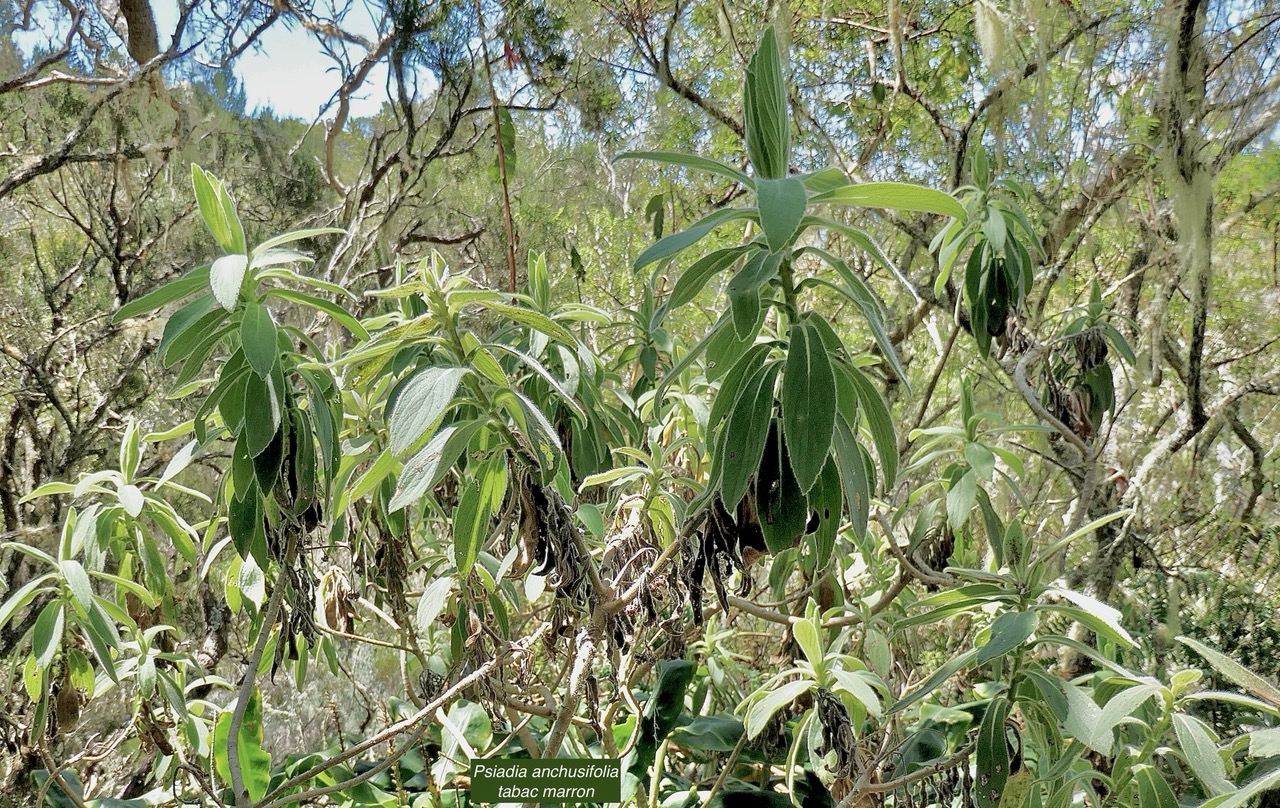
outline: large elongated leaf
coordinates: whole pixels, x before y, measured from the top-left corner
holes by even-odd
[[[703,751],[730,752],[735,749],[745,730],[744,724],[736,718],[720,715],[693,718],[687,725],[676,728],[671,734],[672,740],[682,748]]]
[[[759,469],[772,417],[775,385],[778,365],[770,364],[759,368],[745,384],[724,428],[721,453],[717,464],[722,474],[721,493],[726,508],[732,511],[745,495],[749,480]]]
[[[1249,804],[1254,797],[1263,792],[1280,786],[1280,768],[1275,768],[1270,771],[1255,778],[1240,787],[1229,792],[1215,797],[1202,804],[1199,808],[1235,808]]]
[[[206,317],[213,308],[215,301],[211,295],[205,294],[187,303],[172,314],[166,322],[160,343],[157,349],[161,356],[165,355],[176,340],[193,327],[197,322]]]
[[[871,433],[873,443],[880,460],[886,490],[891,489],[896,479],[898,463],[897,441],[892,419],[884,400],[861,371],[848,365],[840,364],[837,369],[852,385]]]
[[[901,364],[896,348],[888,336],[888,330],[880,301],[864,281],[849,268],[846,262],[824,250],[813,248],[809,250],[824,260],[838,273],[846,285],[842,291],[861,311],[883,356],[893,370],[896,377],[906,382],[907,376]]]
[[[39,671],[46,671],[51,664],[57,652],[61,647],[65,615],[62,601],[55,600],[46,605],[36,620],[33,631],[32,649]]]
[[[291,289],[275,288],[266,293],[268,297],[275,297],[304,305],[323,312],[339,322],[360,340],[366,340],[370,337],[363,325],[343,307],[328,300]]]
[[[684,230],[664,237],[645,250],[635,261],[634,268],[638,270],[657,262],[671,257],[699,241],[717,227],[730,221],[746,218],[754,215],[755,211],[739,208],[728,208],[714,211]]]
[[[980,665],[1005,654],[1019,647],[1028,639],[1038,623],[1038,615],[1032,610],[1016,612],[1007,612],[999,616],[992,624],[988,641],[978,649],[976,662]]]
[[[1227,793],[1234,789],[1234,785],[1228,780],[1224,763],[1218,752],[1216,744],[1207,727],[1197,719],[1182,713],[1175,713],[1173,717],[1174,728],[1180,745],[1190,767],[1205,788],[1209,795],[1214,796]]]
[[[234,309],[238,300],[248,264],[248,258],[243,254],[229,254],[216,259],[210,268],[210,287],[219,304],[229,312]]]
[[[732,265],[749,247],[741,246],[717,250],[697,260],[680,275],[663,309],[663,314],[691,302],[715,275]]]
[[[211,335],[222,331],[219,327],[227,316],[226,312],[220,308],[213,308],[175,334],[162,351],[164,366],[169,367],[179,362],[194,358],[199,359],[204,346]],[[192,302],[197,304],[210,298],[205,296]],[[166,327],[166,335],[172,333]]]
[[[571,333],[547,316],[533,310],[503,303],[492,302],[484,304],[485,308],[509,318],[514,321],[544,334],[566,345],[573,346],[576,342]]]
[[[1180,636],[1176,640],[1191,648],[1206,659],[1217,670],[1234,683],[1275,706],[1280,706],[1280,689],[1262,677],[1252,672],[1230,657],[1190,637]]]
[[[857,537],[865,537],[868,525],[871,490],[871,482],[867,474],[863,451],[856,441],[853,433],[847,424],[838,418],[833,438],[836,461],[847,507],[850,513],[851,525]]]
[[[417,500],[438,483],[458,459],[469,442],[483,422],[478,420],[459,425],[450,425],[437,432],[425,446],[406,461],[394,496],[387,507],[392,513]]]
[[[820,333],[810,322],[810,314],[793,323],[790,332],[790,342],[781,391],[782,423],[791,465],[801,489],[807,493],[813,486],[826,463],[831,448],[837,408],[837,395],[832,365]]]
[[[639,159],[687,168],[724,177],[749,187],[753,187],[753,180],[738,168],[712,159],[670,151],[638,151],[619,154],[616,160]]]
[[[1179,802],[1172,789],[1159,771],[1153,766],[1149,764],[1138,764],[1133,767],[1133,781],[1137,794],[1138,808],[1178,808]]]
[[[907,211],[935,213],[961,219],[966,215],[963,205],[949,194],[930,188],[898,182],[872,182],[840,187],[817,195],[810,200],[816,203],[820,202]]]
[[[707,422],[707,428],[711,433],[720,425],[721,421],[731,413],[743,387],[747,382],[763,364],[769,353],[768,345],[758,344],[751,347],[737,359],[724,375],[717,393],[713,399]]]
[[[1077,591],[1054,586],[1048,593],[1068,600],[1096,621],[1102,623],[1103,627],[1089,625],[1095,632],[1108,637],[1124,647],[1129,648],[1137,647],[1135,641],[1121,623],[1122,616],[1120,611],[1088,595]]]
[[[264,797],[270,782],[271,755],[262,748],[263,734],[263,711],[260,693],[254,688],[237,733],[236,751],[242,780],[252,800],[257,801]],[[233,710],[229,708],[218,717],[213,733],[214,766],[220,778],[227,784],[231,785],[231,775],[229,759],[229,742]]]
[[[459,384],[468,371],[464,368],[434,366],[423,369],[402,383],[395,396],[389,421],[390,447],[393,454],[402,455],[426,437],[431,428],[452,403]]]
[[[977,650],[971,650],[950,660],[933,673],[924,683],[898,701],[888,710],[890,714],[901,711],[929,695],[959,670],[973,662],[977,654]]]
[[[977,780],[974,793],[976,805],[980,808],[998,808],[1009,776],[1011,763],[1006,733],[1006,721],[1011,707],[1007,698],[997,697],[990,702],[984,714],[979,733],[976,751]]]
[[[228,217],[228,206],[224,205],[222,197],[225,193],[219,180],[206,172],[196,164],[192,164],[192,182],[199,210],[209,232],[223,249],[229,253],[244,252],[243,242],[244,237],[238,221],[233,221],[234,211],[232,217]]]
[[[753,739],[761,733],[776,712],[813,687],[815,683],[807,678],[787,683],[775,688],[762,698],[754,702],[748,710],[744,721],[749,739]]]
[[[804,216],[807,199],[807,193],[803,182],[799,179],[793,177],[781,179],[760,179],[757,183],[757,200],[762,228],[771,252],[780,252],[795,234]]]
[[[344,234],[344,230],[337,228],[323,227],[292,231],[276,236],[261,243],[252,251],[255,257],[267,251],[289,243],[322,235],[333,234]]]
[[[487,526],[490,514],[481,510],[480,486],[474,481],[469,481],[463,489],[453,514],[454,550],[454,559],[461,578],[465,578],[474,565],[483,532]]]
[[[775,30],[771,25],[764,33],[757,49],[748,65],[744,88],[745,128],[748,155],[758,178],[781,179],[787,175],[790,149],[790,134],[789,109],[779,46]]]
[[[763,284],[777,276],[780,260],[779,254],[767,254],[762,251],[754,254],[728,284],[727,290],[735,333],[740,340],[753,339],[758,331],[762,315],[761,302],[761,288]]]
[[[255,302],[247,305],[242,315],[240,331],[242,346],[247,360],[258,376],[264,379],[269,376],[276,363],[278,357],[277,332],[276,326],[268,309],[260,303]]]
[[[243,411],[244,425],[244,436],[250,456],[256,457],[264,452],[271,444],[280,428],[282,417],[281,406],[273,377],[262,378],[251,373],[245,375]]]
[[[1114,729],[1140,705],[1159,691],[1159,686],[1152,683],[1137,684],[1113,696],[1103,708],[1099,708],[1086,692],[1068,683],[1063,684],[1071,708],[1066,724],[1068,731],[1079,741],[1091,749],[1103,755],[1110,756],[1114,742]]]
[[[157,309],[167,304],[187,297],[203,290],[209,283],[210,265],[203,265],[189,272],[180,278],[166,283],[153,291],[122,306],[113,316],[113,322],[119,322]]]

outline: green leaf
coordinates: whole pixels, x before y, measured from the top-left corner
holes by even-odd
[[[433,426],[453,402],[459,384],[468,371],[464,368],[454,367],[432,366],[423,369],[402,382],[394,395],[389,421],[390,447],[393,454],[399,456],[407,452],[428,436]]]
[[[140,489],[133,485],[121,485],[118,491],[118,497],[121,505],[129,516],[136,518],[139,516],[145,503],[145,499]]]
[[[981,723],[976,748],[976,780],[974,784],[975,805],[979,808],[998,808],[1009,776],[1011,763],[1006,732],[1006,722],[1010,708],[1010,701],[1003,697],[996,697],[988,704]]]
[[[744,88],[745,130],[748,156],[758,178],[781,179],[787,175],[790,150],[790,135],[789,108],[778,41],[775,29],[771,25],[764,33],[756,51],[748,65]]]
[[[34,654],[27,657],[23,670],[23,684],[29,698],[34,702],[40,702],[44,692],[44,671],[40,666]]]
[[[963,453],[966,460],[980,478],[987,481],[991,481],[995,468],[995,455],[989,448],[980,443],[970,442],[964,446]]]
[[[662,314],[692,302],[710,280],[714,276],[730,266],[746,251],[751,248],[747,245],[713,251],[694,262],[681,274],[665,304]]]
[[[244,438],[247,442],[246,447],[251,457],[256,457],[264,452],[271,444],[281,426],[281,407],[273,376],[262,378],[248,373],[245,378],[243,411],[244,415]]]
[[[1248,733],[1249,745],[1249,757],[1257,758],[1280,757],[1280,728],[1269,728],[1271,729],[1255,730]]]
[[[968,519],[971,510],[975,503],[978,489],[976,474],[970,470],[963,474],[947,492],[946,505],[948,523],[953,531],[959,531]]]
[[[251,271],[299,263],[312,263],[314,259],[302,253],[293,250],[281,249],[273,249],[264,251],[255,251],[251,254],[248,269]]]
[[[323,227],[291,231],[274,237],[260,244],[254,249],[253,254],[256,257],[267,251],[289,243],[322,235],[337,234],[343,234],[347,231],[339,228]]]
[[[961,218],[965,217],[965,209],[954,197],[943,192],[921,186],[897,182],[872,182],[840,187],[814,196],[811,201],[815,203],[826,203],[919,212],[926,212]]]
[[[1066,728],[1072,736],[1089,748],[1105,756],[1111,756],[1114,742],[1114,729],[1144,702],[1159,691],[1159,686],[1151,683],[1135,685],[1113,696],[1101,710],[1087,692],[1069,683],[1063,682],[1070,708],[1070,712],[1066,721]]]
[[[707,158],[670,151],[635,151],[619,154],[615,160],[638,159],[687,168],[712,174],[740,183],[748,187],[753,187],[753,180],[745,173],[733,166]]]
[[[1225,794],[1217,796],[1201,804],[1200,808],[1235,808],[1249,804],[1256,795],[1274,788],[1280,787],[1280,768],[1276,768]]]
[[[491,302],[484,304],[485,308],[505,316],[516,322],[540,332],[566,345],[571,346],[575,345],[576,341],[570,332],[547,316],[533,310],[501,303]]]
[[[277,361],[279,352],[276,326],[267,307],[257,302],[247,304],[242,315],[240,330],[242,346],[247,360],[259,377],[265,379],[269,376]]]
[[[1091,625],[1097,633],[1106,635],[1126,648],[1135,648],[1136,644],[1132,636],[1126,631],[1121,623],[1122,615],[1118,610],[1092,597],[1080,592],[1059,587],[1048,590],[1047,594],[1056,595],[1071,602],[1087,615],[1103,625],[1102,630]]]
[[[805,656],[815,667],[820,668],[825,663],[825,655],[817,627],[808,618],[793,623],[791,627],[793,636]]]
[[[346,328],[361,341],[366,341],[370,338],[368,332],[361,323],[342,306],[321,298],[295,290],[280,288],[274,288],[267,292],[266,297],[274,297],[307,306],[327,314]]]
[[[754,254],[740,271],[736,273],[727,286],[727,291],[735,334],[741,340],[754,339],[758,332],[762,317],[760,286],[777,276],[781,256],[760,251]]]
[[[755,701],[748,710],[744,720],[749,740],[758,737],[775,713],[793,701],[802,694],[808,692],[815,684],[811,679],[802,679],[783,684],[769,690],[765,696]]]
[[[906,382],[907,375],[901,364],[896,348],[889,336],[881,302],[861,278],[852,272],[845,261],[824,250],[816,248],[807,249],[821,258],[838,273],[847,286],[839,290],[860,309],[882,355],[893,370],[895,377]]]
[[[837,419],[833,441],[836,462],[844,492],[845,502],[849,511],[854,533],[860,538],[865,537],[869,519],[871,484],[867,474],[863,451],[857,442],[849,426],[841,419]]]
[[[447,603],[448,598],[454,588],[454,577],[440,577],[433,581],[425,587],[419,601],[416,612],[417,629],[425,636],[433,626],[435,622]]]
[[[497,127],[499,140],[502,152],[502,166],[499,166],[496,151],[494,161],[491,167],[491,176],[496,183],[501,177],[501,171],[505,171],[509,176],[515,173],[516,165],[516,131],[514,122],[509,109],[505,106],[499,106],[497,110],[498,125]]]
[[[237,751],[242,779],[251,799],[256,802],[265,796],[271,777],[271,755],[262,749],[263,731],[263,709],[259,691],[255,688],[251,695],[237,734]],[[230,785],[229,744],[233,708],[230,706],[219,715],[215,725],[212,742],[215,770],[224,783]]]
[[[1038,622],[1038,615],[1033,610],[1002,613],[991,625],[988,641],[978,649],[976,663],[980,665],[1002,656],[1019,647],[1030,637]]]
[[[852,385],[871,433],[873,443],[880,461],[886,490],[891,489],[896,479],[898,463],[897,441],[892,420],[887,406],[877,390],[860,370],[842,363],[837,366],[842,374]],[[849,425],[856,428],[854,424]]]
[[[1280,690],[1265,679],[1249,670],[1230,657],[1192,638],[1179,636],[1177,640],[1195,651],[1207,660],[1217,670],[1228,679],[1241,687],[1273,705],[1280,707]]]
[[[140,693],[144,699],[149,699],[155,694],[156,678],[156,674],[155,657],[148,655],[141,660],[138,665],[136,674]]]
[[[1127,340],[1115,327],[1108,323],[1102,323],[1101,327],[1107,338],[1124,359],[1131,368],[1137,365],[1137,359]]]
[[[454,541],[454,559],[459,579],[465,579],[470,573],[475,564],[481,545],[486,537],[491,516],[483,499],[480,484],[476,481],[469,481],[464,488],[453,513]]]
[[[671,734],[672,741],[683,749],[716,752],[733,752],[746,729],[744,724],[736,718],[716,715],[696,717],[686,725],[676,728]]]
[[[16,612],[31,603],[38,595],[47,590],[47,584],[56,577],[54,573],[46,573],[33,579],[10,593],[8,598],[0,604],[0,629],[4,628]]]
[[[796,321],[790,329],[790,341],[781,390],[781,419],[791,465],[801,489],[807,493],[813,486],[826,463],[831,448],[837,411],[837,396],[833,369],[820,333],[810,321],[811,313]]]
[[[714,211],[684,230],[664,237],[649,247],[636,259],[634,267],[637,271],[656,262],[672,257],[700,240],[717,227],[730,221],[751,217],[753,211],[740,208],[727,208]]]
[[[655,746],[663,741],[675,727],[684,706],[685,694],[697,671],[697,664],[689,660],[680,659],[659,661],[657,682],[654,690],[645,707],[641,726],[642,738]]]
[[[203,265],[187,273],[180,278],[167,283],[149,293],[122,306],[112,317],[112,322],[119,322],[152,311],[170,303],[188,297],[201,291],[209,284],[210,265]]]
[[[220,190],[221,182],[199,166],[192,163],[192,180],[199,210],[207,228],[219,245],[228,253],[238,252],[231,221],[227,218],[227,210],[222,203]]]
[[[840,669],[831,670],[831,676],[836,679],[837,684],[834,689],[842,690],[855,698],[872,716],[878,716],[882,714],[882,707],[878,694],[874,688],[875,678],[873,674],[868,671],[848,671]]]
[[[425,446],[406,461],[398,482],[396,492],[388,505],[388,511],[394,512],[419,499],[437,484],[457,461],[477,430],[483,425],[484,421],[474,420],[463,424],[446,426],[437,432]]]
[[[486,344],[487,349],[494,349],[509,354],[531,369],[545,380],[552,390],[557,393],[565,405],[579,418],[586,420],[587,416],[581,406],[564,387],[561,382],[541,363],[529,355],[509,346],[496,343]],[[473,355],[472,363],[474,367],[478,361],[474,358],[482,355],[482,351],[476,351]]]
[[[234,310],[240,295],[249,259],[243,254],[229,254],[216,259],[211,266],[209,279],[212,292],[220,305],[228,311]]]
[[[975,648],[949,660],[933,673],[924,683],[891,706],[887,712],[891,714],[905,709],[930,694],[961,669],[970,664],[975,660],[977,653]]]
[[[118,682],[118,676],[111,650],[120,650],[120,638],[114,622],[108,616],[96,596],[93,605],[89,612],[89,619],[85,626],[87,636],[104,671],[113,682]]]
[[[182,336],[208,315],[213,308],[215,301],[211,295],[206,294],[187,303],[172,314],[166,322],[160,343],[157,349],[161,356],[165,356],[172,345]]]
[[[87,614],[93,603],[93,595],[90,579],[84,568],[79,561],[72,559],[62,559],[59,564],[63,578],[74,599]]]
[[[1137,802],[1138,808],[1178,808],[1179,802],[1168,783],[1156,768],[1150,764],[1142,763],[1133,766],[1133,779],[1137,792],[1138,798]]]
[[[726,416],[730,415],[744,385],[764,363],[769,353],[769,347],[764,344],[750,346],[745,353],[741,354],[723,376],[716,394],[713,398],[707,422],[708,433],[714,432]]]
[[[804,216],[807,199],[807,192],[802,180],[792,177],[781,179],[760,179],[757,183],[756,192],[761,224],[770,250],[776,253],[782,251],[796,233]]]
[[[773,410],[774,390],[778,367],[776,363],[760,367],[745,384],[724,428],[721,452],[717,464],[721,474],[721,494],[725,507],[732,511],[745,495],[750,477],[754,476],[759,468],[763,454]]]
[[[1228,793],[1236,787],[1227,778],[1226,769],[1213,737],[1205,724],[1198,719],[1182,713],[1175,713],[1173,717],[1174,728],[1181,748],[1191,769],[1204,787],[1209,797]]]
[[[808,190],[817,193],[831,190],[849,184],[849,180],[844,171],[836,167],[829,167],[810,173],[801,175],[800,178]]]
[[[49,668],[62,644],[64,625],[63,602],[56,600],[47,604],[38,616],[33,629],[32,652],[36,659],[39,670],[43,672]]]

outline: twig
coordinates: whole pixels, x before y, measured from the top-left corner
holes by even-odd
[[[475,0],[475,5],[481,49],[490,92],[498,168],[503,196],[504,225],[506,238],[506,258],[508,270],[508,291],[514,293],[517,287],[514,222],[512,214],[506,154],[502,131],[500,111],[486,36],[483,9],[483,0]]]

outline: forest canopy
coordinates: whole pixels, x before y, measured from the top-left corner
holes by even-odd
[[[12,0],[0,15],[0,505],[0,806],[467,806],[482,771],[531,759],[620,760],[623,804],[640,808],[1230,808],[1273,803],[1280,780],[1280,526],[1277,521],[1280,366],[1280,13],[1265,2],[1047,0],[748,2],[622,0],[179,0]],[[287,66],[286,41],[326,60],[333,93],[305,118],[254,102],[245,63]]]

